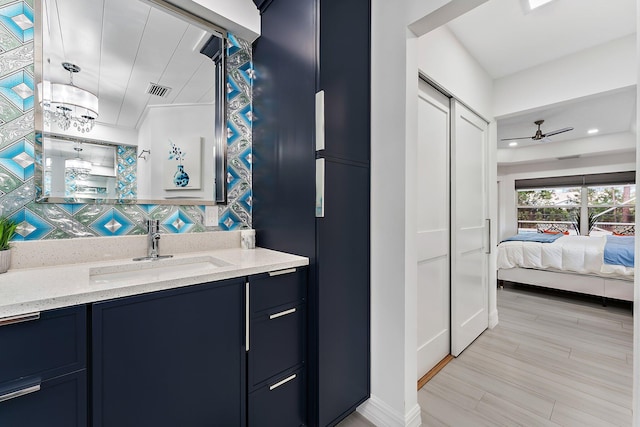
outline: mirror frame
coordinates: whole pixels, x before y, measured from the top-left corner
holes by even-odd
[[[34,146],[35,156],[34,185],[36,193],[35,198],[36,203],[118,204],[152,204],[175,205],[226,205],[228,201],[227,196],[227,140],[226,136],[227,108],[226,84],[227,78],[227,54],[228,34],[226,30],[215,24],[163,0],[132,0],[143,2],[190,23],[221,38],[223,42],[220,58],[216,62],[216,74],[215,78],[216,102],[222,108],[216,108],[213,124],[214,128],[214,148],[213,162],[215,169],[214,181],[215,197],[207,200],[199,199],[130,199],[125,200],[111,199],[71,198],[56,198],[44,196],[42,186],[44,177],[43,158],[43,137],[55,134],[44,131],[44,117],[41,105],[36,101],[34,105],[35,142]],[[44,58],[42,21],[43,17],[43,0],[35,0],[34,5],[35,20],[34,24],[34,71],[36,87],[34,96],[36,100],[39,98],[37,83],[43,82],[43,64]],[[117,145],[117,142],[109,142],[76,137],[60,134],[59,136],[70,138],[91,143]]]

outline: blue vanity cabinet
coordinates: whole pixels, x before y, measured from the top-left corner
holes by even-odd
[[[245,279],[238,278],[96,303],[92,307],[92,403],[93,427],[150,426],[158,427],[243,426],[246,418]]]
[[[63,427],[87,426],[86,332],[86,306],[73,307],[0,319],[0,427],[34,427],[38,426]]]
[[[307,425],[306,370],[307,343],[306,339],[307,321],[306,299],[307,295],[307,268],[293,268],[248,277],[249,313],[250,319],[248,361],[248,425],[252,427],[294,427]]]

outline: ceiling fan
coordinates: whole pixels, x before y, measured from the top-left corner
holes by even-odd
[[[544,121],[545,120],[538,120],[534,122],[538,127],[538,128],[534,135],[530,137],[503,138],[502,141],[524,139],[531,139],[535,141],[539,141],[551,136],[570,131],[574,129],[573,127],[568,127],[551,131],[543,134],[540,128]]]

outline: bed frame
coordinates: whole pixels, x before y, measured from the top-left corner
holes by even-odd
[[[629,280],[608,278],[592,275],[555,271],[518,268],[498,269],[498,280],[506,281],[562,290],[597,296],[607,299],[614,299],[628,301],[634,301],[634,280]]]

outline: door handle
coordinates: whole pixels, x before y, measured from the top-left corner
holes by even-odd
[[[249,304],[250,306],[249,293],[249,284],[248,280],[245,284],[245,351],[248,352],[250,348],[250,309]]]
[[[39,391],[41,388],[41,384],[40,383],[25,387],[19,390],[14,391],[0,395],[0,402],[8,401],[9,400],[20,397]]]
[[[294,374],[270,386],[269,389],[271,391],[293,380],[297,377],[297,374]]]
[[[285,269],[281,270],[271,271],[268,273],[270,277],[272,277],[286,274],[293,273],[296,271],[296,268],[288,268],[290,269]]]
[[[485,254],[491,254],[491,245],[492,247],[491,240],[491,219],[485,219],[487,232],[486,236],[487,242],[486,240],[486,245]]]
[[[40,319],[40,312],[34,312],[36,313],[31,313],[15,316],[8,317],[0,319],[0,326],[4,326],[36,320]]]
[[[315,209],[316,217],[325,217],[325,208],[324,204],[325,194],[325,159],[321,158],[316,159],[316,186]]]
[[[271,320],[284,316],[295,313],[296,312],[296,308],[290,308],[292,309],[284,310],[284,311],[273,314],[270,315],[269,318]]]

